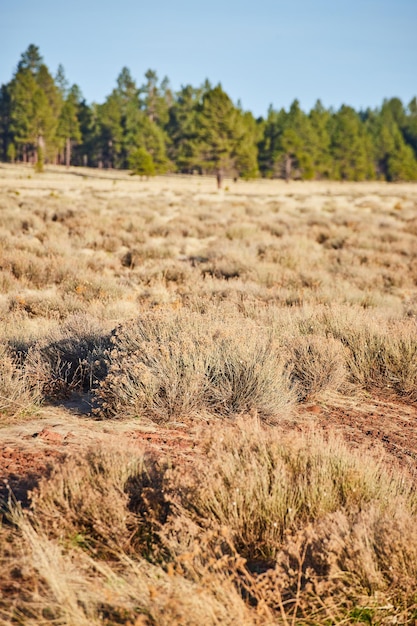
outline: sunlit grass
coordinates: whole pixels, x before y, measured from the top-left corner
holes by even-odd
[[[0,527],[0,620],[2,624],[122,625],[245,625],[363,623],[412,623],[417,614],[415,586],[417,556],[415,487],[407,476],[387,468],[386,457],[360,449],[353,451],[331,432],[326,437],[302,420],[306,406],[337,398],[338,406],[367,397],[414,405],[417,399],[416,185],[285,183],[279,181],[227,182],[228,191],[217,193],[214,179],[202,177],[167,177],[142,182],[122,172],[48,169],[42,178],[29,176],[26,167],[4,166],[0,173],[0,412],[2,425],[26,419],[43,405],[65,402],[73,393],[88,394],[92,419],[101,419],[109,433],[126,418],[161,429],[172,426],[193,432],[193,451],[186,457],[145,453],[138,445],[103,444],[62,459],[32,494],[30,507],[24,510],[12,500],[3,504],[4,522]]]

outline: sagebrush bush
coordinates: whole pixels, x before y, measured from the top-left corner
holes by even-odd
[[[337,392],[342,389],[346,379],[346,354],[341,342],[328,337],[315,335],[294,338],[289,345],[289,356],[288,365],[290,376],[299,400],[303,401],[312,399],[327,391]]]
[[[24,362],[20,359],[13,352],[7,345],[0,343],[0,421],[1,419],[1,414],[8,416],[22,415],[33,412],[40,403],[42,398],[41,387],[36,380],[33,380]]]
[[[259,599],[288,619],[297,620],[291,623],[304,624],[342,623],[401,624],[412,623],[417,607],[415,588],[417,546],[415,532],[415,516],[403,509],[386,511],[374,503],[355,513],[341,509],[324,517],[316,523],[306,526],[296,533],[288,535],[277,557],[275,567],[258,576],[256,588]]]
[[[96,395],[100,405],[100,413],[109,416],[122,416],[131,415],[150,417],[158,421],[166,421],[177,418],[187,417],[201,407],[204,390],[205,351],[204,347],[207,340],[202,333],[196,333],[191,324],[186,331],[174,314],[146,314],[137,321],[129,323],[117,329],[112,338],[112,346],[107,355],[108,374],[98,387]]]
[[[129,512],[129,498],[128,487],[129,481],[134,481],[138,489],[144,486],[146,474],[143,452],[139,449],[112,445],[93,449],[87,449],[83,455],[67,459],[62,465],[55,468],[48,480],[43,481],[32,496],[32,507],[38,524],[48,528],[49,537],[61,538],[64,532],[67,541],[80,546],[104,558],[109,558],[113,552],[122,551],[129,552],[130,542],[139,535],[140,519]],[[61,518],[58,523],[54,519],[57,515]]]
[[[312,332],[323,332],[341,342],[345,347],[345,360],[349,379],[355,386],[370,391],[377,391],[387,396],[396,396],[413,403],[417,402],[417,325],[415,320],[388,319],[352,309],[342,310],[336,307],[318,315],[313,319],[302,322],[302,328],[310,327]]]
[[[415,403],[417,399],[417,330],[415,322],[408,323],[402,321],[398,323],[392,323],[384,328],[370,326],[359,329],[355,336],[346,330],[341,340],[350,348],[348,366],[353,382],[371,391],[377,389],[389,396],[395,395],[411,402]]]
[[[379,462],[371,458],[364,464],[362,455],[349,450],[337,437],[326,438],[318,432],[285,435],[263,430],[258,423],[243,422],[237,429],[224,426],[221,435],[208,440],[207,454],[209,462],[203,461],[194,477],[190,477],[188,492],[181,488],[186,508],[196,513],[198,517],[231,529],[235,543],[246,559],[257,561],[275,559],[285,535],[307,524],[316,522],[330,513],[340,510],[354,511],[364,509],[371,503],[377,502],[379,508],[391,510],[392,502],[407,502],[413,508],[417,503],[412,485],[388,473]],[[176,481],[186,482],[179,476]]]
[[[101,324],[89,315],[79,314],[69,317],[60,327],[50,331],[43,337],[30,346],[26,360],[26,367],[29,374],[41,387],[45,397],[52,399],[67,395],[74,391],[89,391],[97,381],[103,379],[106,373],[106,365],[103,352],[110,346],[110,337]]]
[[[108,375],[98,386],[96,396],[100,405],[99,413],[108,416],[143,416],[162,422],[210,415],[231,416],[254,410],[266,419],[272,419],[291,406],[293,398],[283,360],[268,331],[237,314],[230,320],[222,319],[221,314],[189,312],[180,310],[144,314],[136,321],[119,328],[112,338],[113,348],[107,352]]]

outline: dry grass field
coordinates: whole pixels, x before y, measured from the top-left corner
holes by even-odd
[[[38,176],[30,167],[0,165],[0,568],[0,625],[190,625],[415,624],[417,620],[417,184],[251,181],[227,181],[219,193],[213,178],[172,176],[142,180],[119,171],[53,168]]]

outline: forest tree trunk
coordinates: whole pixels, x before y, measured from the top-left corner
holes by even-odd
[[[66,143],[66,166],[67,168],[70,167],[71,157],[71,139],[68,137],[67,136]]]

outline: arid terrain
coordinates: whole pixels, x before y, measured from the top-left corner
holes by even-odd
[[[38,175],[28,166],[0,165],[0,500],[4,523],[0,527],[0,624],[127,624],[416,624],[417,616],[417,184],[256,181],[227,181],[219,192],[213,178],[176,176],[141,179],[120,171],[52,167]]]

